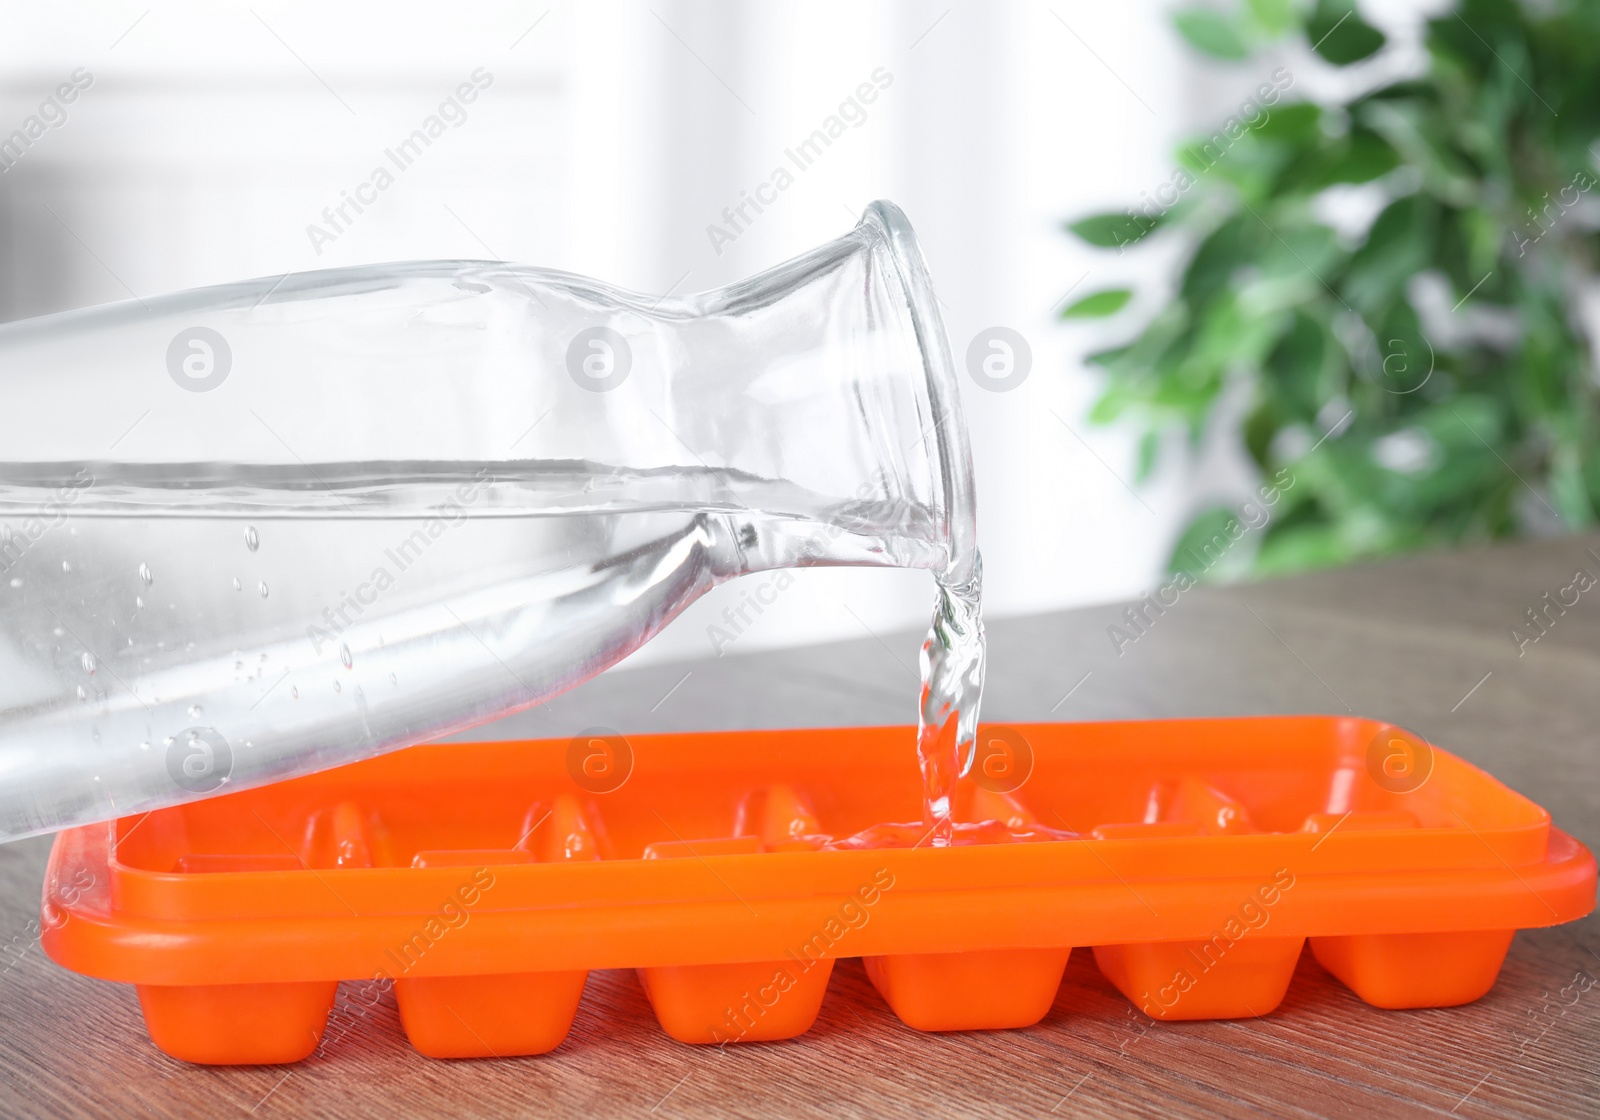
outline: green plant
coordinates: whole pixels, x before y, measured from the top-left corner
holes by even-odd
[[[1258,572],[1320,566],[1412,548],[1592,525],[1600,505],[1600,419],[1590,333],[1580,316],[1580,294],[1594,288],[1600,223],[1596,141],[1600,131],[1600,7],[1591,0],[1464,0],[1457,9],[1428,21],[1426,72],[1328,105],[1259,92],[1222,131],[1183,147],[1173,182],[1138,209],[1086,218],[1068,227],[1091,244],[1120,250],[1151,237],[1181,237],[1186,247],[1175,293],[1128,344],[1091,356],[1106,377],[1092,420],[1131,420],[1142,429],[1138,474],[1147,478],[1174,427],[1188,428],[1191,450],[1225,413],[1223,401],[1245,401],[1240,439],[1265,478],[1291,478],[1253,553]],[[1237,10],[1191,9],[1177,13],[1177,26],[1193,47],[1237,65],[1265,44],[1300,35],[1326,65],[1349,68],[1385,49],[1385,37],[1346,0],[1321,0],[1308,10],[1281,0],[1252,0]],[[1210,508],[1193,520],[1174,550],[1173,568],[1186,567],[1194,542],[1211,538],[1233,511]],[[1340,195],[1348,202],[1371,195],[1375,216],[1364,230],[1338,232],[1325,214]],[[1116,314],[1128,300],[1126,288],[1088,294],[1063,313],[1074,318]]]

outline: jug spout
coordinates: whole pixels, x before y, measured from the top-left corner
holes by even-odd
[[[877,202],[850,234],[745,282],[689,300],[673,319],[675,371],[684,400],[720,403],[678,410],[674,422],[688,429],[683,442],[746,480],[783,479],[786,489],[741,504],[783,514],[745,558],[749,570],[796,564],[884,564],[940,570],[971,561],[975,531],[970,458],[949,348],[924,262],[904,216],[893,204]],[[808,522],[819,522],[824,531],[788,532]]]
[[[958,585],[975,574],[972,471],[951,356],[925,265],[904,215],[880,201],[845,236],[741,283],[699,295],[653,299],[570,274],[495,262],[425,262],[285,275],[0,326],[0,574],[0,839],[74,825],[301,774],[447,734],[541,702],[625,658],[710,587],[744,573],[784,566],[845,564],[923,567]]]

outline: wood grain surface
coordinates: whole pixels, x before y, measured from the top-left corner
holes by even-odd
[[[405,1042],[391,996],[364,1015],[325,1055],[291,1067],[197,1068],[165,1057],[148,1042],[132,988],[82,978],[52,965],[32,941],[48,837],[0,847],[0,969],[0,1116],[742,1116],[1588,1116],[1600,1116],[1600,928],[1594,919],[1518,935],[1496,988],[1474,1006],[1394,1013],[1366,1007],[1305,955],[1282,1008],[1261,1020],[1167,1024],[1147,1020],[1100,977],[1087,950],[1075,952],[1052,1012],[1035,1029],[925,1036],[897,1022],[853,959],[838,966],[816,1028],[796,1041],[715,1049],[680,1046],[663,1036],[631,971],[592,974],[570,1039],[546,1057],[449,1063],[421,1058]],[[1404,724],[1482,766],[1543,805],[1591,849],[1600,844],[1600,586],[1582,596],[1539,641],[1519,650],[1511,629],[1582,568],[1600,578],[1600,537],[1583,537],[1413,559],[1186,595],[1120,656],[1107,634],[1119,606],[991,621],[991,670],[984,715],[996,721],[1351,711]],[[625,732],[903,722],[913,713],[917,635],[901,632],[826,646],[612,672],[541,709],[479,731],[475,737],[563,736],[599,723]]]

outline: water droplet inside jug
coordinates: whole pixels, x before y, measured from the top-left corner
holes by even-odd
[[[76,691],[77,697],[80,701],[84,701],[88,698],[86,692],[82,685],[78,685]]]
[[[333,688],[335,692],[342,692],[342,685],[336,678],[333,683]]]
[[[61,563],[62,571],[69,574],[72,570],[70,561],[64,559]]]
[[[139,578],[147,585],[153,584],[153,576],[147,563],[141,562],[138,569]]]
[[[263,580],[259,585],[259,593],[262,599],[266,599],[269,594],[268,585]]]
[[[145,607],[145,603],[141,596],[136,596],[135,601],[135,610],[141,610]]]
[[[298,686],[291,685],[290,692],[291,698],[297,700],[299,696]]]
[[[347,644],[341,643],[339,650],[340,660],[347,669],[353,668],[353,656]]]
[[[23,580],[19,577],[13,577],[10,581],[10,586],[13,588],[20,588],[23,584]]]
[[[256,551],[259,547],[259,535],[257,529],[253,526],[249,526],[245,529],[244,538],[248,550],[252,552]]]
[[[242,590],[242,584],[240,579],[236,576],[232,580],[232,585],[235,591]]]
[[[138,747],[142,750],[147,751],[151,749],[151,744],[147,741],[141,741]]]
[[[188,708],[188,714],[191,719],[200,719],[204,714],[202,705],[197,703],[192,705]]]
[[[95,670],[96,664],[95,659],[92,653],[86,652],[82,654],[81,663],[84,671],[92,674]]]

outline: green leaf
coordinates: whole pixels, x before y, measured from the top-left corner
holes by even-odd
[[[1482,451],[1486,455],[1491,454],[1488,447],[1503,443],[1507,436],[1505,407],[1486,395],[1464,393],[1430,410],[1426,426],[1429,434],[1445,447],[1460,450]]]
[[[1264,470],[1267,468],[1271,444],[1277,432],[1283,426],[1283,418],[1271,399],[1260,403],[1246,419],[1242,432],[1246,449],[1257,466]]]
[[[1147,481],[1153,472],[1160,446],[1160,433],[1155,430],[1147,430],[1141,437],[1138,447],[1135,476],[1135,482],[1141,484]]]
[[[1437,106],[1420,101],[1374,100],[1360,107],[1357,112],[1358,118],[1389,142],[1406,162],[1422,171],[1425,187],[1429,192],[1458,206],[1472,205],[1482,190],[1471,166],[1455,149],[1447,114]]]
[[[1433,259],[1438,207],[1429,199],[1419,195],[1407,195],[1393,202],[1374,221],[1364,245],[1355,255],[1341,285],[1345,299],[1364,315],[1375,316],[1401,296],[1411,276],[1429,267]]]
[[[1303,310],[1295,311],[1291,324],[1263,364],[1263,374],[1270,389],[1282,403],[1284,426],[1291,420],[1310,421],[1330,394],[1330,388],[1323,383],[1331,341],[1324,324]]]
[[[1387,393],[1396,396],[1405,396],[1424,391],[1431,384],[1437,365],[1437,355],[1432,343],[1423,332],[1417,314],[1406,300],[1398,300],[1375,327],[1377,353],[1368,374],[1374,384]]]
[[[1198,50],[1213,57],[1230,61],[1237,61],[1248,57],[1250,52],[1243,33],[1235,21],[1212,9],[1196,7],[1180,10],[1173,15],[1174,23],[1181,35]]]
[[[1336,566],[1356,558],[1358,553],[1341,539],[1334,526],[1323,523],[1289,528],[1279,532],[1269,532],[1257,561],[1257,571],[1264,575]]]
[[[1304,184],[1307,190],[1316,191],[1338,184],[1359,184],[1373,181],[1398,167],[1402,159],[1391,144],[1370,129],[1354,127],[1342,143],[1326,152],[1310,172]]]
[[[1235,288],[1240,302],[1257,314],[1307,303],[1326,291],[1325,278],[1334,276],[1345,256],[1332,229],[1316,224],[1300,224],[1291,220],[1274,228],[1263,250],[1258,253],[1249,279]]]
[[[1245,372],[1253,373],[1260,365],[1288,322],[1288,313],[1276,308],[1257,308],[1236,297],[1215,300],[1201,317],[1197,317],[1195,337],[1188,356],[1180,370],[1189,387],[1212,393],[1219,392],[1231,374]]]
[[[1067,307],[1061,314],[1063,319],[1084,318],[1099,318],[1109,316],[1122,309],[1131,299],[1133,294],[1131,290],[1124,288],[1116,288],[1093,293],[1084,297]]]
[[[1596,507],[1588,497],[1582,473],[1582,464],[1577,447],[1558,447],[1554,456],[1550,489],[1555,508],[1559,513],[1562,523],[1570,530],[1584,529],[1592,525],[1596,519]]]
[[[1130,211],[1121,213],[1104,213],[1090,216],[1068,224],[1066,228],[1089,244],[1103,248],[1119,248],[1136,243],[1160,226],[1165,215],[1158,215],[1152,218],[1134,214]]]
[[[1186,572],[1196,581],[1236,570],[1252,549],[1254,542],[1242,543],[1247,533],[1234,510],[1225,506],[1216,506],[1206,510],[1193,519],[1175,543],[1168,565],[1170,572]]]
[[[1441,215],[1439,237],[1434,252],[1434,267],[1446,275],[1459,297],[1473,291],[1474,302],[1504,298],[1504,285],[1493,278],[1499,251],[1506,242],[1506,235],[1495,217],[1474,207],[1468,210],[1445,210]],[[1538,227],[1532,227],[1536,236]]]
[[[1301,101],[1283,104],[1271,109],[1267,117],[1254,128],[1253,133],[1258,139],[1301,149],[1315,146],[1322,138],[1321,123],[1324,111],[1314,103]]]
[[[1178,150],[1178,163],[1198,180],[1213,172],[1234,185],[1249,198],[1264,199],[1281,171],[1295,161],[1304,158],[1326,142],[1320,125],[1321,111],[1316,105],[1300,102],[1261,110],[1251,119],[1242,113],[1222,119],[1211,134],[1195,137]]]
[[[1293,15],[1291,0],[1249,0],[1247,10],[1257,26],[1267,35],[1273,37],[1281,35],[1289,29]]]
[[[1595,454],[1592,447],[1583,466],[1583,478],[1586,490],[1590,496],[1590,502],[1592,507],[1600,512],[1600,454]]]
[[[1353,0],[1319,0],[1306,25],[1306,36],[1316,53],[1332,64],[1343,66],[1368,58],[1382,48],[1386,41],[1383,33],[1362,19]]]
[[[1089,353],[1084,359],[1086,363],[1110,370],[1114,368],[1127,357],[1132,348],[1131,344]]]
[[[1241,215],[1230,219],[1215,230],[1201,243],[1184,272],[1180,291],[1182,298],[1193,307],[1199,307],[1213,298],[1228,285],[1236,271],[1255,258],[1261,247],[1262,227],[1251,215]]]

